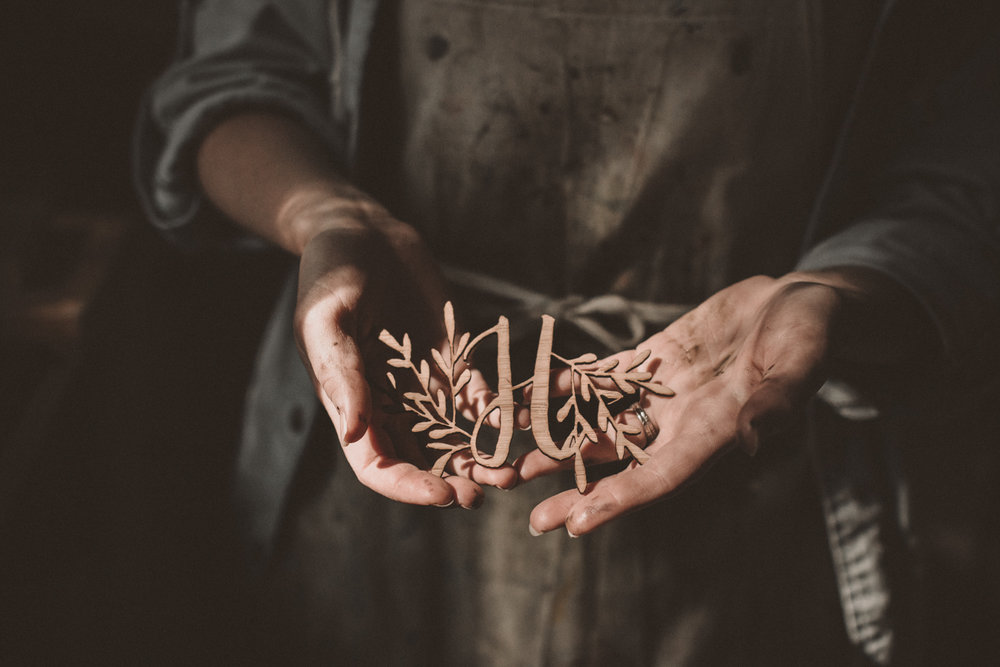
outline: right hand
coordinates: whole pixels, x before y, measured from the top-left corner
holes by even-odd
[[[377,336],[384,327],[398,336],[409,332],[415,350],[429,353],[431,346],[442,350],[445,342],[442,320],[444,293],[441,276],[417,232],[374,204],[343,206],[330,203],[314,206],[299,215],[315,216],[307,226],[320,230],[307,241],[301,257],[295,328],[297,343],[321,401],[338,433],[348,462],[361,483],[390,499],[420,505],[476,507],[483,501],[482,483],[508,489],[517,483],[517,474],[509,465],[494,469],[477,465],[468,454],[456,455],[443,478],[431,473],[423,448],[410,431],[407,417],[386,412],[373,397],[371,379],[383,378],[387,349]],[[492,395],[482,376],[477,371],[459,399],[470,414],[486,405]]]

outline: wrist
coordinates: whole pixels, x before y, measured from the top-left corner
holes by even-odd
[[[200,146],[197,157],[198,175],[205,193],[214,204],[236,223],[296,254],[301,254],[307,243],[319,233],[328,229],[363,226],[387,213],[369,197],[349,183],[337,170],[320,142],[295,121],[275,113],[249,112],[234,115],[222,121],[209,132]]]
[[[317,183],[303,185],[287,198],[277,214],[277,228],[281,230],[281,246],[300,256],[306,246],[319,234],[337,231],[360,232],[377,231],[383,220],[391,218],[387,210],[369,197],[351,186],[342,184]]]
[[[935,355],[940,349],[933,325],[915,297],[900,284],[888,275],[870,268],[845,266],[816,271],[794,272],[783,278],[790,281],[823,285],[834,290],[837,295],[838,306],[831,330],[831,355],[834,359],[853,364],[894,365],[920,356]]]

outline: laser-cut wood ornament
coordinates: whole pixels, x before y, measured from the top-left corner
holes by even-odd
[[[618,359],[598,364],[598,357],[591,353],[570,359],[553,353],[554,318],[543,314],[533,374],[531,378],[514,385],[511,374],[509,321],[500,315],[496,325],[472,338],[469,332],[457,335],[453,307],[449,301],[443,309],[447,340],[443,350],[431,349],[430,354],[436,368],[434,372],[426,359],[414,361],[411,339],[406,333],[400,342],[385,329],[380,334],[379,339],[400,356],[388,359],[389,366],[398,371],[409,371],[416,383],[416,391],[401,391],[402,408],[418,417],[411,430],[428,438],[426,448],[442,452],[431,467],[433,473],[443,475],[448,462],[460,451],[469,451],[478,464],[493,468],[503,465],[507,460],[514,429],[516,404],[513,392],[531,387],[530,426],[538,449],[557,462],[573,458],[577,490],[582,493],[588,484],[582,448],[589,442],[597,444],[599,429],[613,439],[617,457],[622,461],[628,453],[640,465],[650,456],[627,437],[643,433],[642,427],[617,422],[612,415],[612,406],[626,397],[637,395],[639,389],[664,397],[674,396],[673,389],[652,380],[652,372],[637,370],[649,358],[650,350],[639,351],[622,371]],[[493,399],[478,414],[471,430],[462,425],[456,399],[472,379],[469,357],[483,340],[495,335],[497,339],[497,369],[498,385]],[[565,365],[571,378],[569,395],[556,414],[559,424],[573,418],[569,434],[560,445],[555,442],[550,431],[550,372],[553,359]],[[478,447],[480,433],[492,413],[500,413],[497,442],[491,455]],[[596,401],[596,424],[590,423],[581,407]],[[386,375],[393,388],[400,390],[403,384],[390,369]]]

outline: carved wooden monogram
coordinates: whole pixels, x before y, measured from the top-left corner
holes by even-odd
[[[582,493],[588,484],[582,448],[585,443],[598,443],[598,431],[604,432],[613,441],[620,461],[628,453],[641,465],[649,455],[626,437],[641,434],[643,428],[616,421],[611,407],[628,396],[635,396],[640,388],[661,396],[674,396],[670,388],[652,381],[652,372],[637,370],[649,356],[649,350],[638,352],[623,370],[617,360],[600,363],[594,353],[567,359],[553,352],[554,318],[544,314],[532,377],[515,384],[511,376],[509,322],[501,315],[495,325],[472,338],[468,332],[457,335],[452,303],[445,304],[444,315],[447,343],[443,351],[431,349],[434,371],[426,359],[415,360],[408,333],[399,341],[384,329],[379,339],[400,355],[387,361],[397,371],[412,374],[415,385],[407,378],[405,382],[390,371],[386,374],[390,384],[401,391],[402,408],[418,417],[411,431],[426,436],[428,449],[442,452],[432,466],[432,472],[441,475],[450,459],[458,452],[469,451],[477,463],[487,467],[499,467],[507,461],[515,426],[515,392],[530,388],[530,427],[538,449],[551,458],[560,461],[573,458],[577,488]],[[495,395],[470,426],[461,416],[455,399],[471,380],[472,374],[468,364],[470,356],[479,344],[490,336],[496,336],[497,352],[496,367],[498,380]],[[553,359],[563,365],[571,379],[568,396],[555,415],[557,423],[569,423],[569,434],[557,445],[550,429],[550,380]],[[482,432],[493,412],[499,412],[499,427],[492,453],[485,452],[478,446]],[[402,391],[407,384],[415,387],[414,391]],[[586,415],[597,415],[594,424]]]

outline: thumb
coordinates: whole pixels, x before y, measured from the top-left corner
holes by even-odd
[[[737,443],[743,451],[752,456],[758,451],[761,440],[777,433],[786,428],[792,420],[795,403],[792,390],[787,384],[773,381],[765,381],[751,394],[740,410],[737,417]]]
[[[355,442],[364,436],[368,428],[372,407],[371,391],[366,378],[364,362],[357,342],[338,322],[338,318],[311,314],[301,319],[297,327],[300,353],[313,379],[316,390],[344,445]]]

